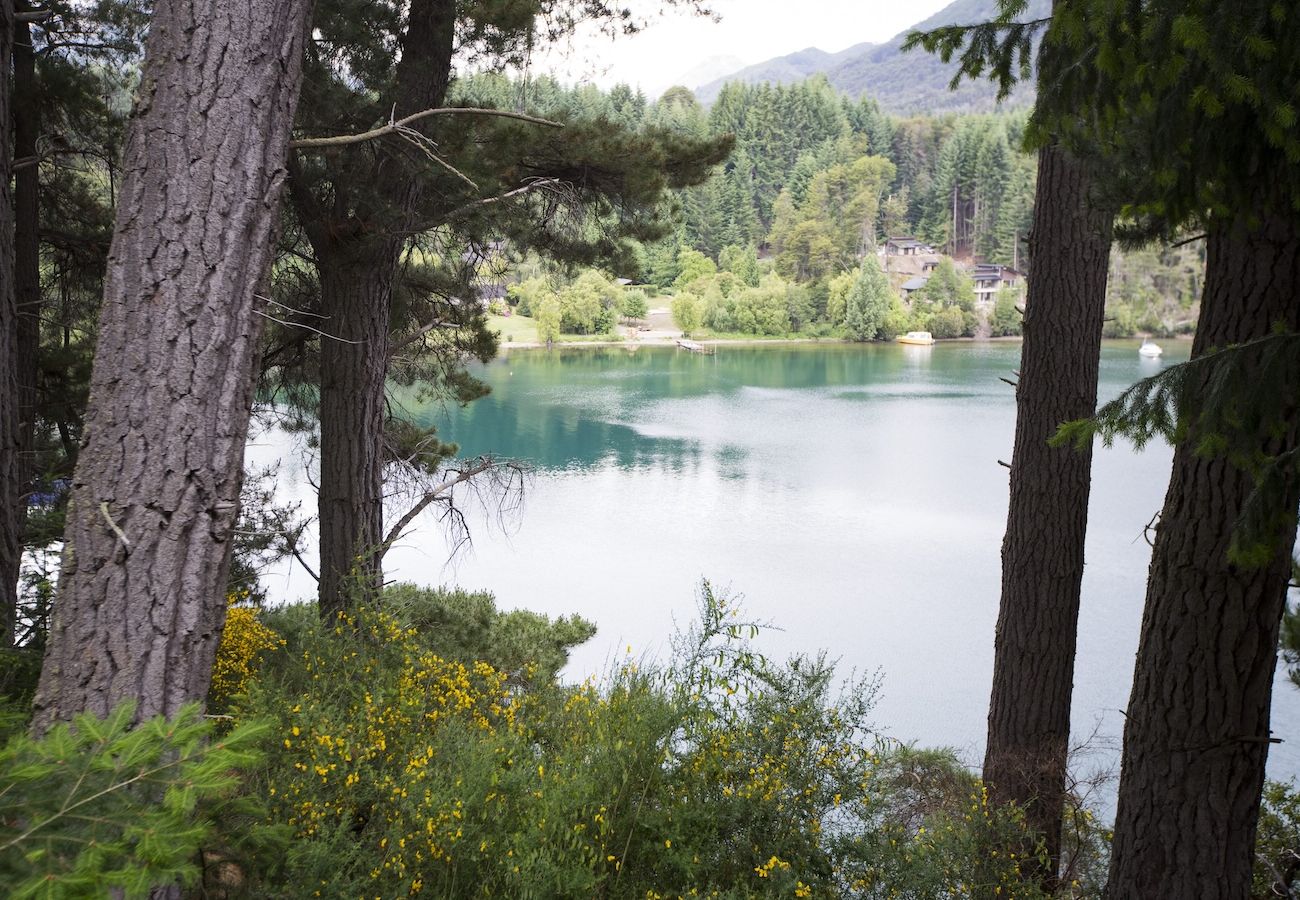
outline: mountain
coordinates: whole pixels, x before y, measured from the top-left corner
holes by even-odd
[[[708,83],[737,71],[745,66],[745,61],[737,56],[712,56],[699,63],[670,81],[668,85],[684,85],[692,88],[698,85]]]
[[[875,45],[862,43],[836,53],[829,53],[812,47],[740,69],[724,75],[698,87],[694,92],[701,102],[712,102],[725,82],[740,81],[752,84],[764,83],[783,84],[797,82],[816,74],[826,72],[841,63],[868,52]]]
[[[915,30],[925,31],[942,25],[978,23],[996,17],[998,0],[956,0],[948,6],[881,45],[860,44],[834,54],[813,48],[753,65],[698,87],[695,93],[700,102],[712,102],[726,82],[739,81],[747,83],[789,83],[823,73],[833,87],[853,97],[865,94],[874,97],[884,110],[898,115],[963,111],[985,111],[994,108],[997,88],[988,81],[964,81],[955,93],[947,87],[957,67],[956,61],[944,65],[937,57],[920,49],[905,53],[900,49],[907,34]],[[1024,18],[1038,18],[1050,14],[1050,0],[1031,0]],[[1021,105],[1032,101],[1032,88],[1027,86],[1016,91],[1006,103]]]

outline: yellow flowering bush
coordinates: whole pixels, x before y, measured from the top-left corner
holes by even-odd
[[[295,837],[280,872],[260,874],[266,896],[372,897],[435,896],[666,898],[1035,896],[1020,887],[1017,861],[991,853],[1018,821],[988,808],[977,782],[945,754],[921,754],[878,741],[866,721],[876,689],[872,680],[835,690],[834,668],[821,659],[798,658],[777,666],[752,650],[755,627],[704,585],[700,623],[661,665],[626,659],[603,678],[562,686],[552,676],[563,660],[557,651],[587,630],[535,617],[491,663],[492,650],[471,635],[491,634],[507,618],[457,594],[403,590],[402,603],[362,609],[325,627],[310,610],[274,613],[289,646],[272,656],[234,713],[275,723],[267,761],[255,788],[271,809],[265,825],[291,829]],[[545,678],[528,662],[522,633],[548,651]],[[457,610],[471,609],[483,628],[466,628]]]
[[[263,654],[278,648],[284,643],[275,631],[261,622],[259,608],[249,603],[250,593],[246,590],[231,594],[228,598],[229,608],[214,664],[208,703],[209,710],[219,711],[225,709],[233,697],[244,692],[257,669]]]

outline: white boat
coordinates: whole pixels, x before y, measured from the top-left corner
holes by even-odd
[[[1145,337],[1138,351],[1139,355],[1146,358],[1153,358],[1160,357],[1163,352],[1162,348]]]
[[[933,345],[935,340],[930,332],[926,331],[914,331],[898,337],[897,340],[899,343],[915,345]]]

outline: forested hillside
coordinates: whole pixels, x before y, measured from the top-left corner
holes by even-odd
[[[885,112],[874,98],[849,99],[821,76],[785,85],[730,83],[706,106],[688,89],[675,86],[653,102],[624,85],[605,92],[591,86],[569,88],[545,78],[522,83],[484,74],[462,82],[465,100],[562,118],[605,120],[622,127],[668,131],[692,138],[735,136],[733,153],[706,184],[677,193],[678,228],[669,239],[637,246],[634,266],[614,274],[674,291],[693,281],[688,249],[755,288],[762,276],[780,277],[785,286],[767,285],[786,299],[754,301],[769,311],[741,317],[751,328],[738,328],[733,316],[708,316],[706,296],[714,286],[730,299],[730,286],[696,283],[704,328],[723,333],[832,334],[845,327],[844,279],[856,280],[862,258],[875,254],[887,236],[912,235],[963,265],[986,263],[1029,269],[1028,236],[1035,184],[1034,158],[1020,149],[1028,114],[1024,111],[899,117]],[[1114,251],[1108,334],[1120,337],[1141,330],[1165,335],[1189,326],[1199,288],[1200,246]],[[941,324],[907,309],[906,325],[953,336],[976,333],[969,283],[956,283],[939,307],[955,303],[967,313],[963,324]],[[895,292],[907,276],[893,278]],[[537,273],[518,268],[520,279]]]

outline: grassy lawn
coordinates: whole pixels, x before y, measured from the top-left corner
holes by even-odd
[[[498,333],[502,344],[507,344],[513,342],[532,343],[537,341],[537,334],[534,319],[516,314],[508,317],[489,315],[488,319],[489,329]]]
[[[488,329],[499,333],[501,344],[507,346],[511,343],[537,343],[538,337],[534,318],[516,314],[508,317],[488,315]],[[576,335],[562,333],[557,343],[615,342],[622,340],[621,334]]]

